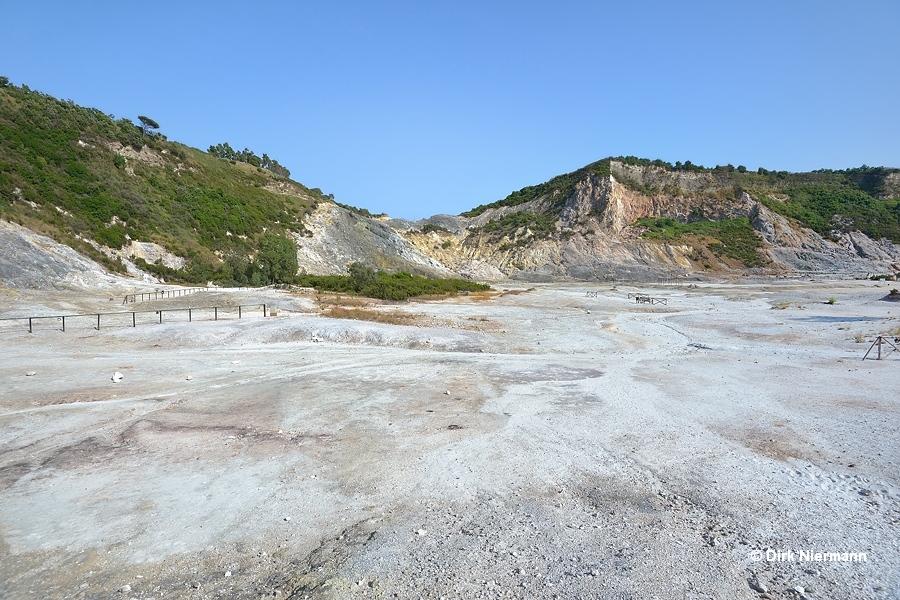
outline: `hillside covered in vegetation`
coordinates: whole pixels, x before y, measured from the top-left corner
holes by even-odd
[[[140,117],[140,124],[52,97],[0,78],[0,218],[15,221],[76,249],[115,271],[125,271],[121,260],[100,248],[127,249],[132,241],[152,242],[184,260],[181,265],[148,264],[136,259],[143,268],[168,278],[199,282],[212,279],[227,283],[263,283],[271,279],[272,269],[257,260],[261,249],[285,246],[272,238],[285,239],[286,232],[303,233],[302,218],[325,198],[317,189],[311,190],[283,176],[289,171],[267,156],[257,165],[252,152],[247,151],[249,159],[221,157],[170,141],[155,130],[159,125],[149,117]]]

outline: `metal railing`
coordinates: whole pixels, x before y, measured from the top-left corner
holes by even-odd
[[[232,314],[236,310],[238,319],[242,319],[246,313],[253,314],[248,309],[262,309],[262,316],[267,317],[267,304],[254,304],[248,305],[177,308],[143,311],[130,311],[60,315],[43,315],[23,317],[6,317],[0,318],[0,322],[27,321],[29,334],[35,331],[35,325],[47,320],[55,320],[61,323],[61,331],[66,332],[66,320],[81,319],[89,318],[96,319],[96,326],[92,325],[93,329],[100,330],[103,317],[107,317],[107,324],[111,320],[121,326],[128,326],[135,327],[139,324],[138,315],[152,314],[159,317],[148,322],[162,324],[164,320],[164,313],[187,313],[188,322],[193,322],[195,313],[206,311],[212,311],[212,320],[216,321],[220,320],[220,311],[226,314]],[[116,318],[130,315],[130,321]],[[141,324],[146,323],[147,319],[142,319]]]

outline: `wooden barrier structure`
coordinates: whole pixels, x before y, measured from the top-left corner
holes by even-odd
[[[131,311],[100,313],[91,313],[60,315],[44,315],[24,317],[10,317],[0,318],[0,322],[15,321],[28,321],[28,333],[34,333],[35,323],[41,320],[54,319],[61,322],[61,331],[66,332],[66,318],[70,321],[71,326],[71,319],[88,317],[92,318],[96,317],[96,324],[92,329],[101,330],[101,316],[111,317],[122,315],[131,315],[131,327],[137,327],[137,314],[151,314],[158,315],[158,323],[162,325],[164,313],[172,313],[187,312],[188,322],[193,322],[194,311],[209,310],[213,312],[213,321],[219,321],[219,309],[237,309],[238,319],[243,319],[244,308],[262,308],[263,317],[268,317],[266,304],[255,304],[251,305],[174,308],[146,311]]]
[[[635,299],[636,303],[641,304],[649,304],[654,305],[658,304],[667,305],[667,298],[661,297],[652,297],[646,294],[642,293],[628,293],[628,299]]]
[[[884,336],[878,336],[867,351],[862,360],[866,360],[873,349],[877,347],[877,356],[876,360],[882,360],[882,346],[886,344],[891,347],[885,354],[885,356],[894,351],[900,351],[900,348],[897,347],[894,342],[898,342],[898,338],[894,338],[893,342]]]
[[[184,288],[169,290],[161,290],[150,292],[126,294],[122,304],[134,303],[139,301],[174,298],[184,296],[198,292],[218,288],[196,287],[191,288]]]

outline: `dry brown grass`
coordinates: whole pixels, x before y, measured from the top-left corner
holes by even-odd
[[[490,300],[495,297],[503,295],[503,294],[495,290],[489,290],[491,291],[475,292],[471,292],[464,297],[474,302],[481,302]]]
[[[499,296],[513,295],[517,295],[532,291],[536,288],[529,288],[524,290],[519,289],[515,290],[504,290]]]
[[[373,306],[378,304],[378,301],[369,298],[354,296],[335,294],[320,294],[317,298],[318,303],[321,308],[325,308],[338,306],[343,307],[351,306],[355,307],[366,306]]]
[[[449,298],[455,298],[460,297],[466,295],[463,293],[454,294],[452,293],[447,293],[443,294],[425,294],[409,298],[409,302],[422,301],[443,300]]]
[[[398,311],[386,311],[355,307],[330,306],[323,308],[323,314],[330,317],[336,318],[369,321],[388,324],[399,325],[414,325],[419,324],[422,319],[422,315],[411,314]]]

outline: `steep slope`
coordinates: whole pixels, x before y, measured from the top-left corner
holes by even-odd
[[[298,247],[298,262],[302,272],[319,275],[345,273],[349,264],[353,262],[362,262],[380,270],[391,271],[401,270],[416,274],[447,277],[455,274],[438,260],[422,252],[387,225],[377,220],[366,217],[332,203],[322,202],[305,221],[308,235],[295,235],[295,241]]]
[[[71,248],[16,224],[0,220],[0,288],[29,288],[40,289],[63,288],[89,288],[122,286],[127,283],[124,278],[109,273],[97,263],[81,255]],[[154,279],[133,269],[131,274],[137,279],[131,282],[153,283]]]

